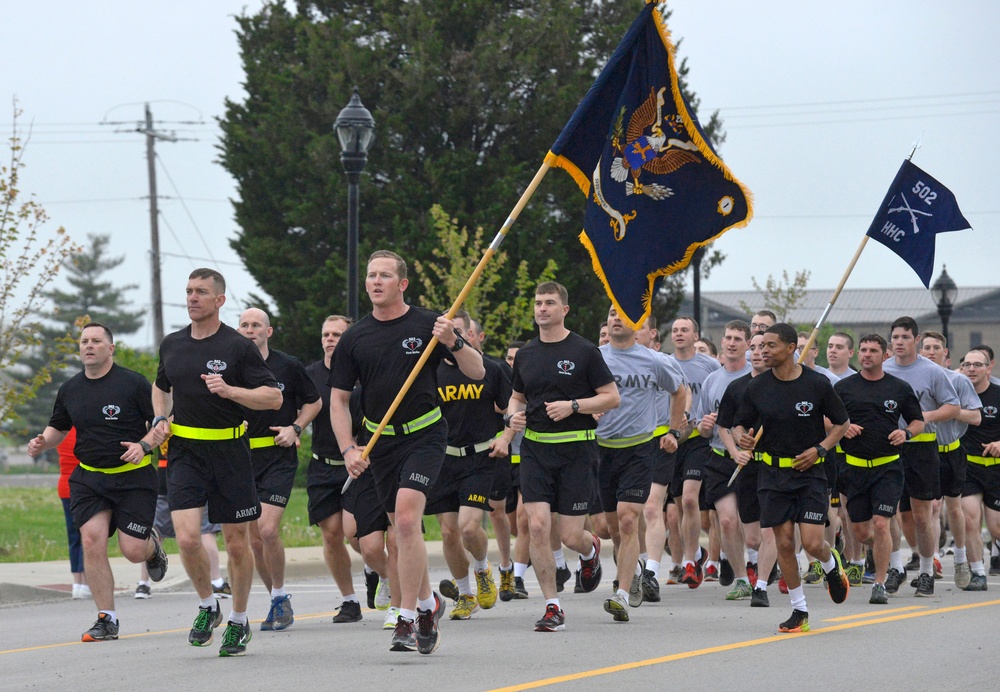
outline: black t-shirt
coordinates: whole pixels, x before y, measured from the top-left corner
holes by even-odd
[[[835,425],[843,424],[848,418],[844,405],[825,376],[803,366],[800,376],[790,381],[781,381],[769,370],[754,378],[748,385],[734,423],[748,429],[759,421],[764,429],[756,449],[777,457],[793,457],[818,444],[826,437],[824,415]]]
[[[913,389],[906,381],[884,372],[883,377],[876,381],[867,380],[860,374],[849,375],[835,384],[834,389],[843,402],[851,422],[863,428],[861,434],[852,439],[842,438],[839,444],[846,454],[865,459],[871,459],[898,454],[901,449],[889,442],[888,435],[899,427],[900,416],[908,424],[914,420],[923,420],[919,402]]]
[[[247,434],[251,437],[269,437],[275,434],[269,427],[274,426],[287,426],[293,423],[303,405],[315,402],[319,399],[319,395],[305,368],[297,358],[276,350],[270,349],[265,363],[278,383],[278,388],[282,391],[283,401],[281,408],[277,410],[246,410],[246,419],[249,425]]]
[[[510,380],[497,363],[484,357],[485,379],[473,380],[462,373],[458,366],[444,359],[438,367],[438,394],[440,398],[442,411],[448,424],[448,444],[463,447],[492,439],[501,429],[497,421],[496,407],[503,409],[507,407],[511,392]]]
[[[735,419],[741,404],[746,394],[746,389],[753,377],[751,372],[730,383],[725,391],[718,407],[716,425],[722,428],[732,428],[735,424]],[[750,427],[757,431],[760,422],[754,421]]]
[[[146,434],[153,415],[150,383],[143,375],[114,364],[102,378],[90,379],[81,371],[59,387],[49,425],[63,433],[76,426],[77,433],[74,454],[82,463],[99,468],[114,468],[122,465],[121,456],[125,451],[120,442],[137,442]]]
[[[377,424],[381,421],[423,352],[433,337],[433,327],[439,313],[415,306],[410,306],[405,314],[392,320],[380,321],[369,314],[354,324],[344,333],[334,353],[332,369],[329,380],[330,387],[350,392],[359,380],[362,387],[361,401],[364,416]],[[437,369],[440,361],[450,353],[440,342],[418,375],[389,422],[394,425],[401,425],[422,416],[438,406],[437,381]]]
[[[246,409],[234,401],[220,397],[209,392],[200,375],[220,374],[228,385],[249,389],[267,386],[278,388],[278,383],[266,365],[255,344],[232,328],[222,323],[216,333],[204,339],[192,339],[190,326],[166,336],[160,346],[159,364],[155,385],[164,391],[172,391],[174,422],[181,425],[203,428],[227,428],[240,426],[246,417]]]
[[[969,425],[967,431],[961,438],[961,442],[966,454],[974,456],[985,456],[983,445],[1000,440],[1000,386],[991,383],[984,392],[979,395],[982,406],[981,414],[982,418],[979,426]]]
[[[321,411],[312,422],[312,453],[326,458],[341,459],[337,442],[332,430],[330,411],[330,386],[328,381],[330,376],[330,369],[326,367],[325,361],[321,359],[306,367],[306,371],[319,394],[322,405]]]
[[[589,414],[575,413],[556,423],[546,413],[546,402],[564,401],[593,397],[598,388],[615,381],[597,346],[571,331],[566,338],[558,342],[542,342],[536,337],[516,352],[513,373],[513,390],[522,393],[527,401],[527,428],[533,431],[548,433],[595,429],[598,422]]]

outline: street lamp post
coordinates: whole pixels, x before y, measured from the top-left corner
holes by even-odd
[[[948,323],[952,313],[958,289],[954,281],[948,274],[943,265],[942,272],[931,287],[932,296],[942,323],[942,333],[947,343],[949,341]],[[949,348],[954,348],[949,342]]]
[[[348,178],[348,227],[347,250],[348,276],[348,313],[354,319],[359,318],[358,297],[358,283],[359,199],[359,186],[360,176],[366,164],[368,151],[375,138],[375,122],[371,114],[362,103],[356,86],[349,102],[339,114],[334,124],[342,149],[341,161]]]

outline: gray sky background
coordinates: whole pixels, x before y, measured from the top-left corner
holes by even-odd
[[[856,1],[829,3],[776,0],[765,2],[674,0],[670,27],[691,67],[690,82],[702,101],[701,116],[720,108],[728,137],[720,152],[732,171],[755,195],[755,218],[749,227],[729,232],[716,245],[728,258],[703,285],[703,290],[751,290],[751,278],[810,269],[810,288],[833,288],[846,268],[900,164],[922,132],[922,144],[913,161],[951,189],[976,232],[951,233],[938,238],[935,278],[944,264],[960,286],[996,285],[1000,204],[992,190],[1000,144],[1000,52],[995,34],[1000,22],[1000,2]],[[3,4],[5,70],[0,71],[0,96],[20,101],[22,130],[32,127],[21,188],[43,202],[51,217],[49,232],[63,225],[79,243],[89,234],[110,233],[113,253],[127,258],[113,280],[140,285],[130,295],[135,305],[149,309],[149,225],[145,138],[134,130],[149,100],[159,128],[196,141],[157,144],[161,225],[166,330],[186,324],[182,286],[195,266],[216,265],[228,278],[231,296],[223,319],[235,325],[243,299],[258,287],[227,246],[236,229],[228,200],[236,196],[233,179],[215,162],[218,131],[213,119],[223,113],[223,98],[242,99],[242,80],[233,15],[260,7],[255,0],[152,0],[148,2],[7,0]],[[848,288],[919,287],[917,276],[887,248],[871,242],[847,284]],[[151,326],[127,339],[134,346],[152,346]],[[0,122],[0,137],[10,137],[10,100]],[[100,126],[101,121],[125,121],[123,126]]]

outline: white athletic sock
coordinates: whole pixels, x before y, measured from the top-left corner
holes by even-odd
[[[978,575],[985,575],[984,561],[980,561],[978,562],[970,562],[970,568],[972,572]]]
[[[648,553],[642,552],[644,553],[640,553],[639,558],[639,559],[644,560],[648,562]]]
[[[767,590],[767,583],[766,579],[758,579],[755,586],[755,589],[760,589],[766,592]]]
[[[807,605],[803,586],[800,586],[794,589],[790,589],[789,592],[793,609],[807,612]]]
[[[417,605],[418,610],[429,611],[433,611],[436,605],[436,601],[432,591],[432,595],[426,600],[418,598]]]
[[[376,571],[372,569],[366,564],[364,564],[364,573],[367,575],[375,572]]]
[[[561,607],[560,602],[558,598],[553,598],[555,599],[547,599],[546,602],[546,606],[550,605],[554,605],[561,610]]]
[[[563,550],[561,549],[553,551],[553,555],[555,562],[557,568],[562,568],[567,566],[567,564],[564,555]]]
[[[960,548],[956,547],[954,549],[954,560],[955,564],[959,564],[967,561],[967,551],[965,547]]]
[[[212,608],[213,612],[218,603],[214,595],[211,595],[206,598],[201,600],[200,607],[205,608]]]
[[[922,555],[919,559],[920,563],[919,572],[921,574],[934,575],[934,570],[933,557],[927,558],[926,559]]]
[[[903,554],[901,550],[890,552],[890,568],[893,568],[897,570],[901,573],[904,572]]]
[[[404,618],[412,622],[415,620],[416,616],[415,610],[409,609],[405,609],[401,608],[399,612],[399,618],[404,619]]]
[[[717,570],[719,567],[719,563],[714,561],[709,560],[705,563],[704,567],[706,571],[711,567],[714,566]]]
[[[596,547],[592,546],[590,551],[585,555],[580,553],[580,558],[583,560],[589,560],[593,559],[596,553]]]
[[[686,569],[688,565],[690,565],[694,566],[695,562],[691,560],[684,560],[682,564],[682,569]]]
[[[235,611],[231,611],[229,618],[229,622],[242,625],[248,622],[247,612],[242,612],[238,613]]]
[[[116,611],[112,610],[101,610],[98,614],[103,613],[107,614],[109,618],[112,622],[116,623],[118,622],[116,614]]]
[[[474,559],[473,568],[476,572],[486,570],[489,566],[489,562],[487,557],[482,560]]]
[[[526,572],[527,568],[527,563],[522,563],[514,562],[514,574],[515,578],[523,578]]]
[[[222,578],[218,578],[220,579],[216,579],[212,580],[212,582],[213,586],[218,587],[222,587],[226,581]]]
[[[147,580],[146,581],[142,580],[140,580],[138,581],[138,585],[140,585],[151,586],[151,582]]]
[[[660,568],[660,563],[656,561],[651,560],[646,562],[646,569],[652,573],[654,579],[658,579],[659,572]]]
[[[458,590],[460,595],[471,595],[474,593],[471,586],[470,578],[467,576],[463,578],[455,580]]]
[[[624,590],[619,588],[616,593],[616,594],[620,596],[627,601],[627,600],[629,596],[628,592]]]
[[[346,602],[351,602],[360,603],[360,602],[356,594],[353,594],[345,596],[344,595],[343,600]]]
[[[724,551],[720,551],[720,563],[722,560],[726,560],[728,559],[726,554]]]
[[[852,560],[849,562],[853,565],[855,565],[863,567],[866,560],[862,559],[860,560]]]
[[[287,593],[284,587],[273,587],[271,590],[271,597],[272,599],[284,597]]]
[[[758,551],[754,549],[747,548],[747,557],[749,562],[753,564],[758,564]]]
[[[831,553],[831,557],[825,562],[821,561],[822,568],[825,573],[828,573],[836,567],[836,562]]]

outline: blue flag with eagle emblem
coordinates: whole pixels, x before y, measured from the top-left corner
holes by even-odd
[[[635,329],[649,316],[655,279],[687,267],[695,250],[731,229],[747,225],[752,215],[751,195],[716,155],[680,90],[674,62],[674,49],[662,15],[667,10],[663,1],[649,0],[546,156],[546,164],[567,170],[587,197],[584,229],[579,238],[590,253],[595,271],[622,319]]]
[[[929,289],[934,263],[936,234],[972,228],[960,211],[954,194],[934,178],[906,159],[900,168],[866,234],[884,245],[901,257],[917,274],[925,286]]]

